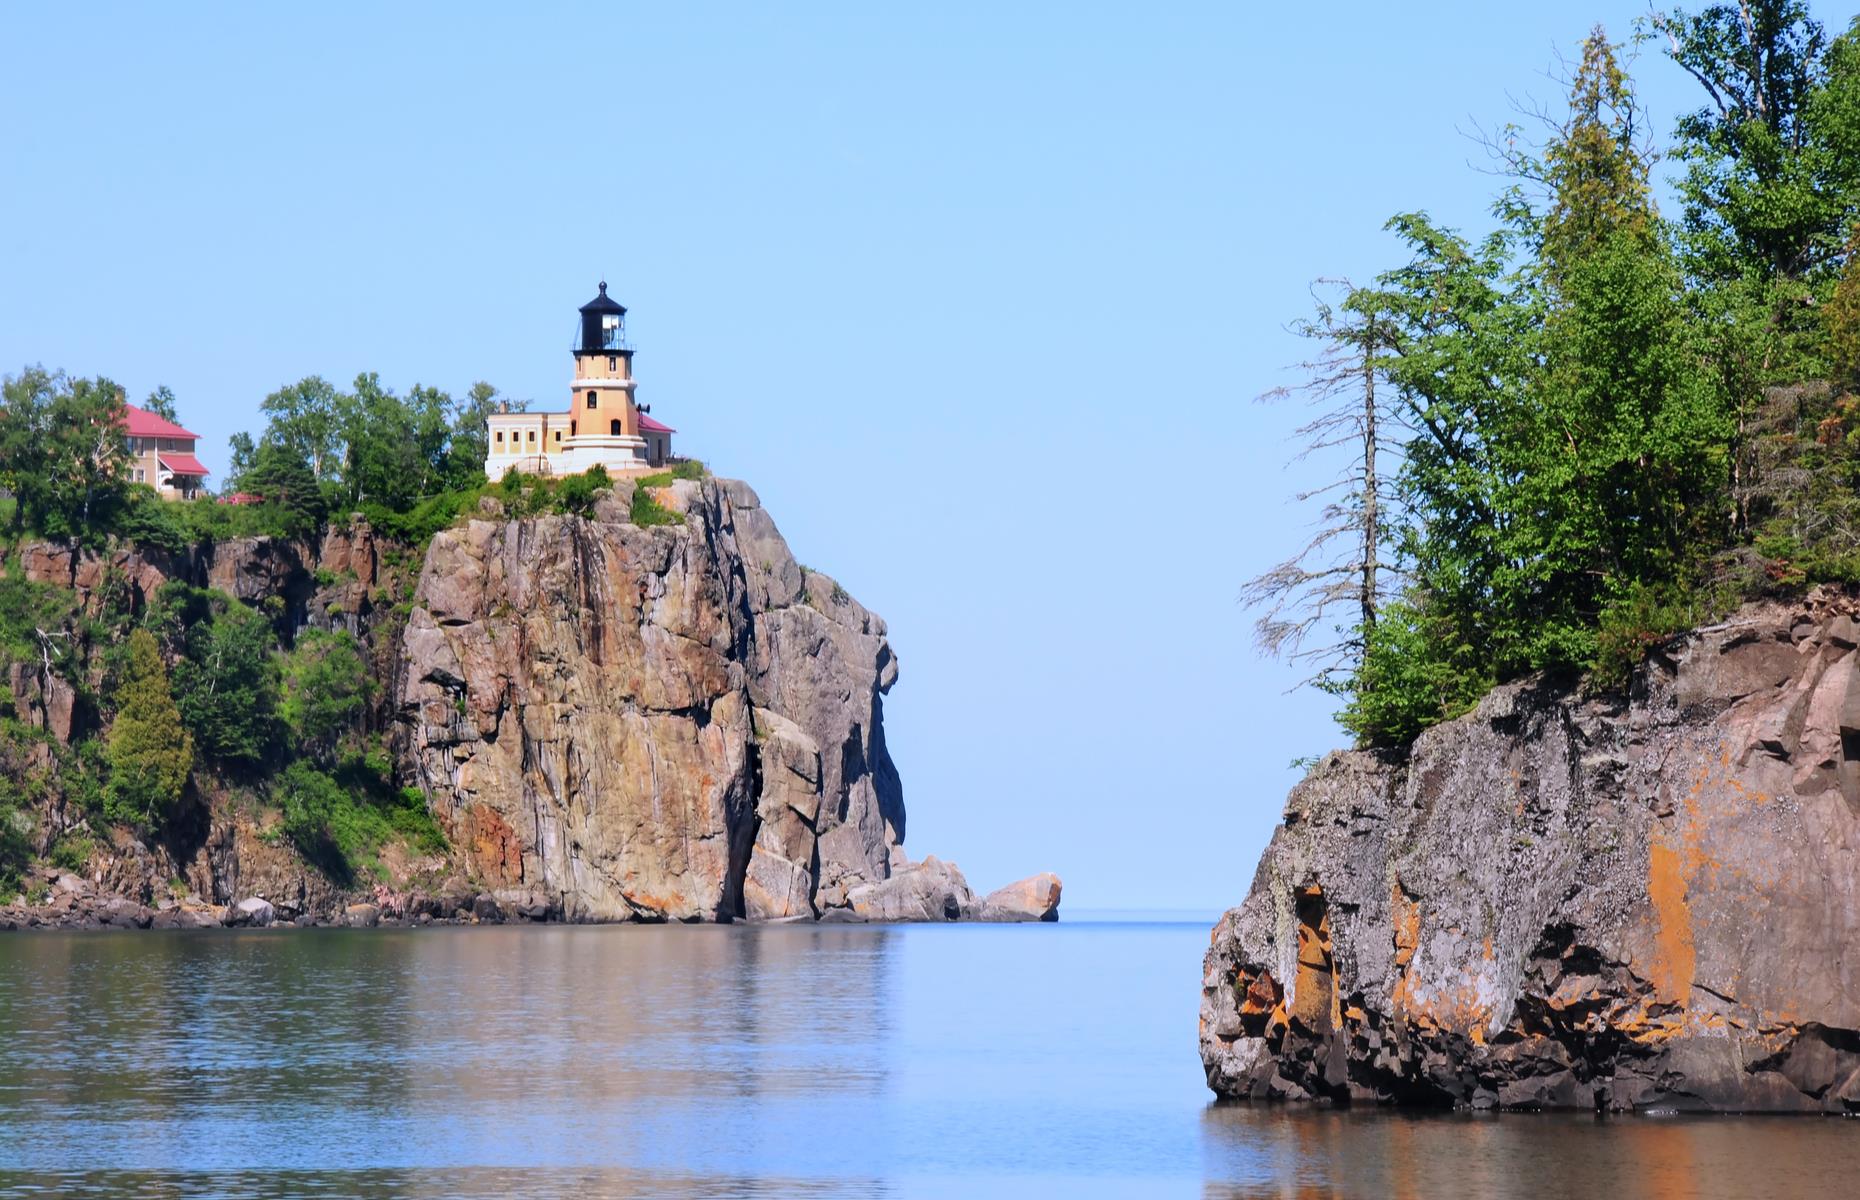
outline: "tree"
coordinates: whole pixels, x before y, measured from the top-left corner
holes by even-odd
[[[1545,151],[1542,177],[1552,199],[1543,221],[1540,254],[1553,279],[1564,267],[1620,234],[1645,238],[1651,235],[1654,220],[1646,159],[1635,143],[1639,113],[1630,81],[1603,29],[1598,24],[1584,42],[1580,64],[1571,84],[1568,116]]]
[[[183,724],[169,687],[168,677],[157,642],[148,630],[138,628],[128,641],[128,660],[116,693],[116,716],[108,737],[108,757],[111,773],[105,800],[105,814],[112,820],[131,824],[146,832],[162,828],[180,801],[193,765],[193,740]]]
[[[458,402],[452,414],[448,460],[448,476],[452,487],[474,486],[484,481],[483,468],[489,449],[488,416],[497,411],[524,411],[528,401],[513,401],[500,397],[495,387],[484,381],[474,383],[464,399]]]
[[[169,421],[178,421],[176,399],[172,391],[165,385],[160,385],[149,394],[142,405],[144,409]]]
[[[252,435],[242,430],[231,435],[228,440],[229,461],[225,476],[224,490],[229,493],[253,490],[248,486],[247,476],[255,464],[257,448]]]
[[[262,502],[274,515],[276,527],[288,538],[308,538],[321,524],[326,512],[322,492],[301,452],[286,444],[266,441],[255,450],[251,466],[241,474],[241,486],[262,498]]]
[[[271,655],[274,639],[270,624],[259,612],[223,594],[168,584],[164,590],[164,603],[184,630],[181,636],[184,655],[174,669],[173,687],[180,716],[201,750],[220,762],[256,765],[266,758],[272,745],[277,698],[276,668]]]
[[[353,393],[340,397],[338,408],[338,428],[342,457],[337,501],[351,510],[371,503],[402,512],[420,495],[422,482],[431,468],[421,462],[421,448],[412,410],[379,381],[377,373],[366,372],[356,377]]]
[[[340,440],[338,421],[341,396],[333,386],[319,376],[311,376],[271,394],[260,405],[269,418],[263,440],[285,446],[307,463],[314,479],[321,482],[338,468]]]
[[[417,464],[418,475],[413,491],[413,498],[423,497],[443,488],[448,471],[450,448],[450,417],[454,405],[449,393],[417,384],[410,391],[405,403],[412,460]]]
[[[1587,663],[1595,654],[1593,632],[1602,609],[1634,587],[1675,582],[1700,534],[1696,522],[1716,514],[1723,499],[1723,444],[1728,435],[1715,392],[1704,384],[1684,305],[1682,278],[1653,212],[1645,160],[1632,142],[1636,116],[1631,88],[1600,28],[1589,37],[1571,91],[1569,121],[1544,155],[1553,196],[1540,242],[1546,288],[1542,360],[1529,378],[1523,403],[1494,439],[1504,494],[1498,548],[1504,565],[1492,579],[1492,605],[1507,626],[1493,656],[1506,669]]]
[[[1860,194],[1860,24],[1831,46],[1823,26],[1810,17],[1806,0],[1738,0],[1713,4],[1694,15],[1677,9],[1650,17],[1652,28],[1665,38],[1669,56],[1705,90],[1708,103],[1678,122],[1676,156],[1689,166],[1680,182],[1686,246],[1693,272],[1706,279],[1800,280],[1837,257]]]
[[[313,754],[331,750],[344,732],[354,727],[364,712],[374,686],[357,642],[349,633],[304,630],[284,664],[281,715],[300,747]]]
[[[32,366],[4,381],[0,411],[0,484],[15,498],[14,531],[31,528],[51,537],[94,544],[107,535],[125,505],[128,486],[128,454],[124,426],[125,411],[118,388],[106,379],[76,380]]]
[[[1828,353],[1832,376],[1839,386],[1860,392],[1860,223],[1856,223],[1850,238],[1844,271],[1824,311],[1829,346]]]
[[[1317,412],[1294,432],[1301,445],[1295,459],[1348,451],[1333,479],[1296,497],[1297,503],[1320,502],[1315,533],[1297,554],[1249,582],[1241,594],[1244,604],[1265,609],[1256,624],[1256,641],[1264,653],[1313,664],[1313,681],[1330,691],[1347,688],[1361,661],[1362,645],[1374,628],[1378,610],[1397,584],[1388,516],[1394,496],[1381,460],[1397,446],[1390,438],[1400,417],[1390,410],[1397,394],[1390,388],[1377,395],[1396,332],[1380,294],[1341,281],[1320,281],[1320,286],[1342,293],[1334,305],[1315,289],[1316,316],[1293,325],[1293,332],[1320,344],[1318,355],[1298,368],[1307,378],[1294,388],[1278,388],[1260,398],[1275,399],[1296,395]]]

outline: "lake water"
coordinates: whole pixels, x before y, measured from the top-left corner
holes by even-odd
[[[1632,1119],[1315,1112],[1211,1105],[1196,1058],[1196,998],[1210,915],[1190,921],[1070,921],[1044,926],[533,927],[0,935],[0,1195],[445,1196],[1579,1196],[1851,1195],[1860,1174],[1860,1122],[1811,1119]]]

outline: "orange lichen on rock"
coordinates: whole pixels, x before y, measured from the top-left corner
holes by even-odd
[[[1308,1031],[1321,1034],[1331,1032],[1342,1024],[1335,980],[1328,909],[1321,887],[1311,886],[1299,889],[1296,904],[1298,918],[1297,971],[1293,985],[1290,1016]]]
[[[1648,888],[1657,924],[1654,954],[1646,973],[1661,1000],[1684,1007],[1689,1001],[1696,963],[1696,954],[1690,909],[1687,899],[1686,856],[1670,847],[1655,843],[1650,847],[1649,880]]]

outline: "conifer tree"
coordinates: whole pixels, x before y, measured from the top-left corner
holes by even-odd
[[[170,691],[167,673],[156,641],[147,629],[136,629],[129,638],[127,663],[117,692],[117,713],[107,741],[111,778],[105,801],[106,816],[148,830],[159,829],[170,817],[180,801],[193,765],[193,743]]]

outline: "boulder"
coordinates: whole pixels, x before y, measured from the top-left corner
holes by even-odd
[[[357,903],[348,905],[343,910],[342,924],[350,928],[373,928],[380,923],[380,907],[371,903]]]
[[[1056,875],[1048,872],[1026,878],[990,893],[982,900],[981,919],[991,921],[1018,922],[1057,921],[1062,886],[1061,879]]]
[[[259,897],[247,897],[229,906],[227,910],[227,924],[235,926],[268,927],[276,920],[276,909],[269,901]]]
[[[959,868],[929,855],[920,863],[912,864],[882,881],[854,887],[849,894],[850,908],[864,920],[909,922],[950,921],[976,916],[976,901]]]

